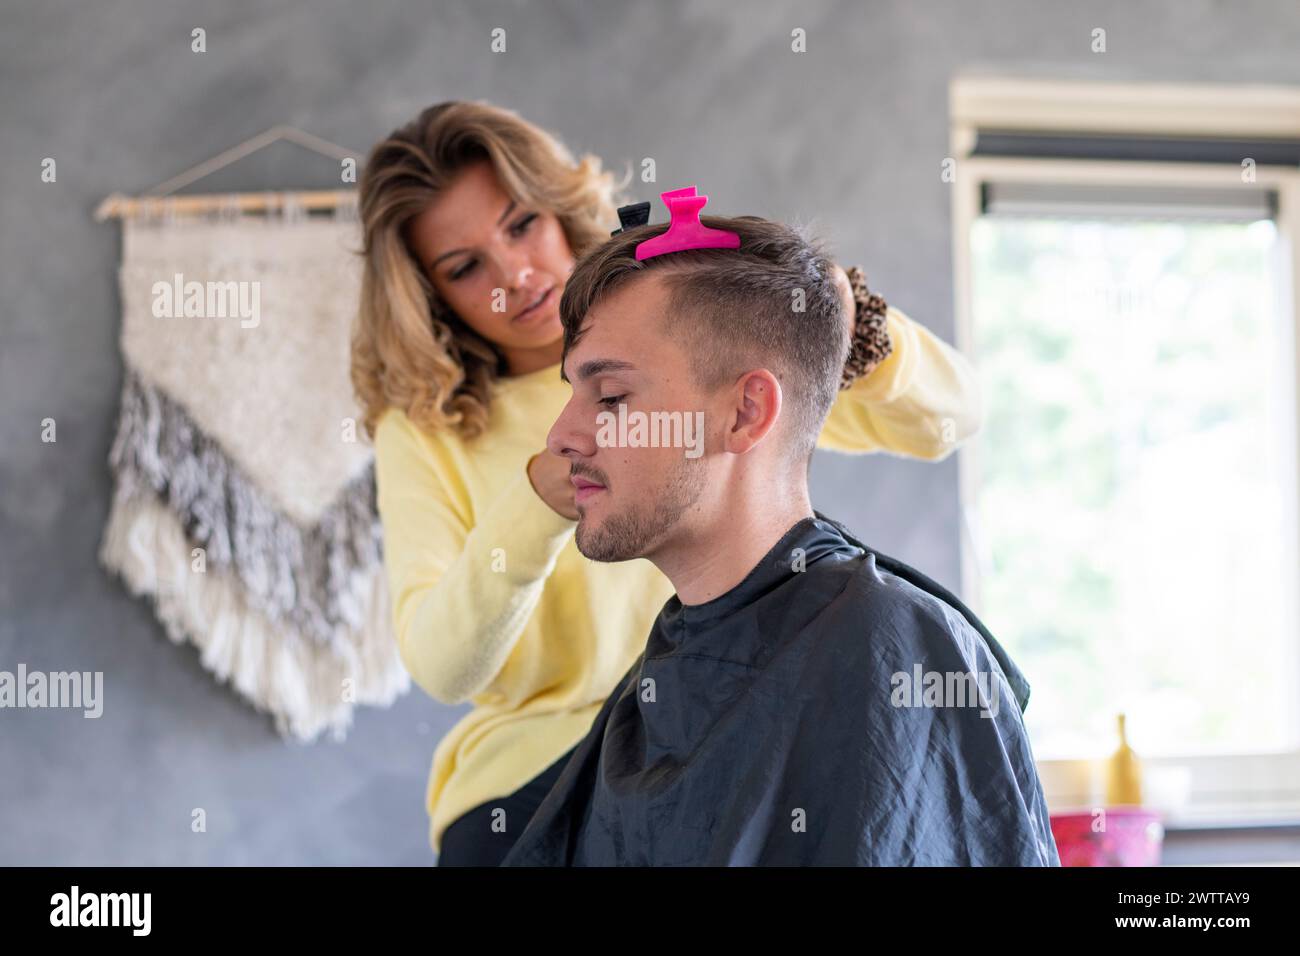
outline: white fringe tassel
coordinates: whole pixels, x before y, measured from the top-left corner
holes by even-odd
[[[202,665],[260,710],[273,716],[278,733],[309,743],[328,729],[335,741],[342,741],[351,723],[354,703],[386,707],[409,689],[410,679],[402,663],[392,625],[387,587],[382,565],[372,572],[363,627],[329,648],[283,626],[276,626],[243,600],[237,580],[229,570],[209,564],[202,573],[191,570],[191,547],[176,516],[154,496],[115,496],[99,552],[101,564],[121,576],[133,594],[151,596],[169,639],[178,644],[188,641],[200,649]]]

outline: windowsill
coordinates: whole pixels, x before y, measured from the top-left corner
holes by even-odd
[[[1209,821],[1166,825],[1161,861],[1163,866],[1196,865],[1300,865],[1300,819],[1261,820],[1255,821]]]
[[[1294,792],[1269,794],[1266,799],[1260,793],[1216,794],[1217,799],[1194,801],[1177,809],[1147,807],[1160,813],[1163,835],[1160,863],[1164,866],[1215,866],[1300,865],[1300,800]],[[1105,804],[1054,799],[1049,792],[1048,803],[1052,813],[1093,813],[1105,808]]]
[[[1278,819],[1243,820],[1194,820],[1165,823],[1165,833],[1184,833],[1193,834],[1258,832],[1300,836],[1300,818],[1280,818]]]

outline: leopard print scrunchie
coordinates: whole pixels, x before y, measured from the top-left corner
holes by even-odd
[[[843,372],[840,389],[847,389],[858,379],[868,374],[892,353],[893,345],[887,330],[886,312],[887,305],[883,297],[868,290],[865,275],[861,268],[854,266],[844,269],[852,287],[856,307],[855,322],[850,352]]]

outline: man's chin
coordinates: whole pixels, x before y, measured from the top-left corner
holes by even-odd
[[[608,521],[580,512],[578,522],[575,532],[575,544],[580,553],[591,560],[606,563],[626,561],[639,557],[632,542],[622,535],[610,533],[607,527]]]

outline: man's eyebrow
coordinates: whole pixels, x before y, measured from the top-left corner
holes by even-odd
[[[468,251],[464,249],[455,249],[446,252],[436,258],[427,264],[427,269],[431,271],[438,263],[451,256]],[[497,225],[500,225],[509,215],[516,205],[515,201],[511,200],[497,221]]]
[[[636,366],[627,361],[612,359],[590,359],[579,365],[576,371],[576,378],[581,381],[594,376],[608,372],[625,371],[636,371]],[[561,371],[561,381],[572,384],[564,371],[562,366]]]

